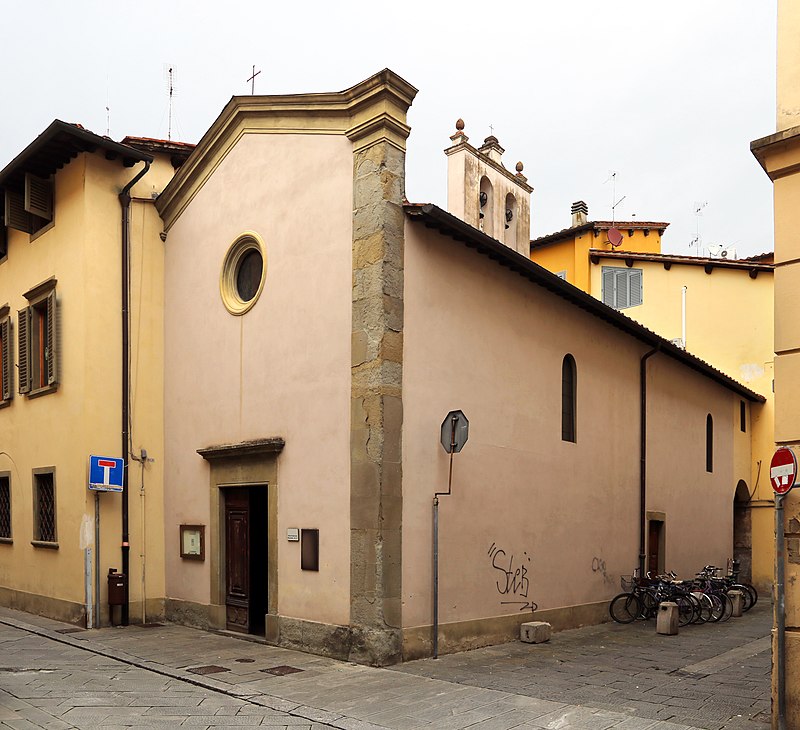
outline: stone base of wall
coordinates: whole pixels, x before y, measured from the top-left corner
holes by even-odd
[[[553,632],[601,623],[609,620],[608,601],[594,603],[553,609],[539,610],[534,613],[525,613],[443,624],[439,624],[438,654],[448,654],[482,647],[519,640],[521,624],[531,620],[550,622]],[[403,662],[432,656],[432,625],[403,629]]]
[[[202,604],[180,599],[168,598],[165,601],[165,617],[167,621],[204,630],[219,630],[226,629],[225,606]]]
[[[84,604],[26,592],[0,586],[0,605],[9,608],[49,618],[82,627],[86,627],[86,613]],[[164,599],[154,598],[146,601],[146,622],[162,621],[165,617]],[[132,601],[129,605],[129,624],[142,624],[142,601]],[[103,603],[100,607],[100,626],[110,626],[109,606]],[[115,606],[113,616],[115,624],[119,624],[121,619],[121,609]]]
[[[38,594],[34,594],[0,586],[0,605],[13,609],[84,627],[86,619],[85,614],[85,605]]]

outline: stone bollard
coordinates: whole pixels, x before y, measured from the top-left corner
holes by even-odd
[[[678,622],[679,616],[677,603],[672,602],[662,602],[658,607],[656,630],[658,634],[667,635],[678,635]]]
[[[520,640],[526,643],[542,643],[550,640],[552,627],[550,623],[539,621],[522,623],[520,627]]]
[[[737,590],[731,590],[727,594],[731,600],[733,606],[732,617],[741,617],[743,612],[743,595],[741,591]]]

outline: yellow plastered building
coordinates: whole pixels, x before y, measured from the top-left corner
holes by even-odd
[[[3,202],[0,230],[0,331],[2,362],[2,399],[0,403],[0,604],[85,625],[108,623],[108,569],[123,570],[123,544],[127,542],[129,609],[115,609],[115,621],[142,621],[162,615],[164,590],[163,543],[163,261],[162,224],[153,202],[192,147],[131,138],[120,144],[81,127],[56,120],[0,172],[0,198]],[[127,516],[123,525],[123,494],[88,491],[89,455],[122,458],[127,462]],[[129,290],[123,299],[123,277]],[[123,320],[128,322],[124,345]]]

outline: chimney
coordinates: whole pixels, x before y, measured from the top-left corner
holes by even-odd
[[[583,201],[576,201],[571,205],[572,223],[572,227],[576,227],[588,223],[588,205]]]

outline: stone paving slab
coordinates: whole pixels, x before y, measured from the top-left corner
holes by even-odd
[[[480,728],[484,730],[604,730],[685,730],[689,728],[765,730],[769,704],[769,607],[758,606],[750,613],[725,625],[683,628],[678,637],[657,637],[651,625],[606,625],[559,633],[547,644],[531,645],[514,643],[383,669],[364,667],[181,626],[110,628],[72,633],[57,633],[65,624],[0,608],[0,684],[4,664],[31,670],[18,672],[13,694],[63,724],[53,729],[77,727],[154,727],[179,724],[189,727],[259,726],[293,728],[337,727],[341,730],[406,730]],[[188,671],[203,665],[217,665],[228,671],[202,676]],[[286,665],[303,671],[278,677],[261,670]],[[133,693],[124,682],[135,674],[140,685]],[[0,713],[0,727],[13,727]],[[31,721],[18,713],[12,723]],[[0,698],[0,712],[9,711]]]

